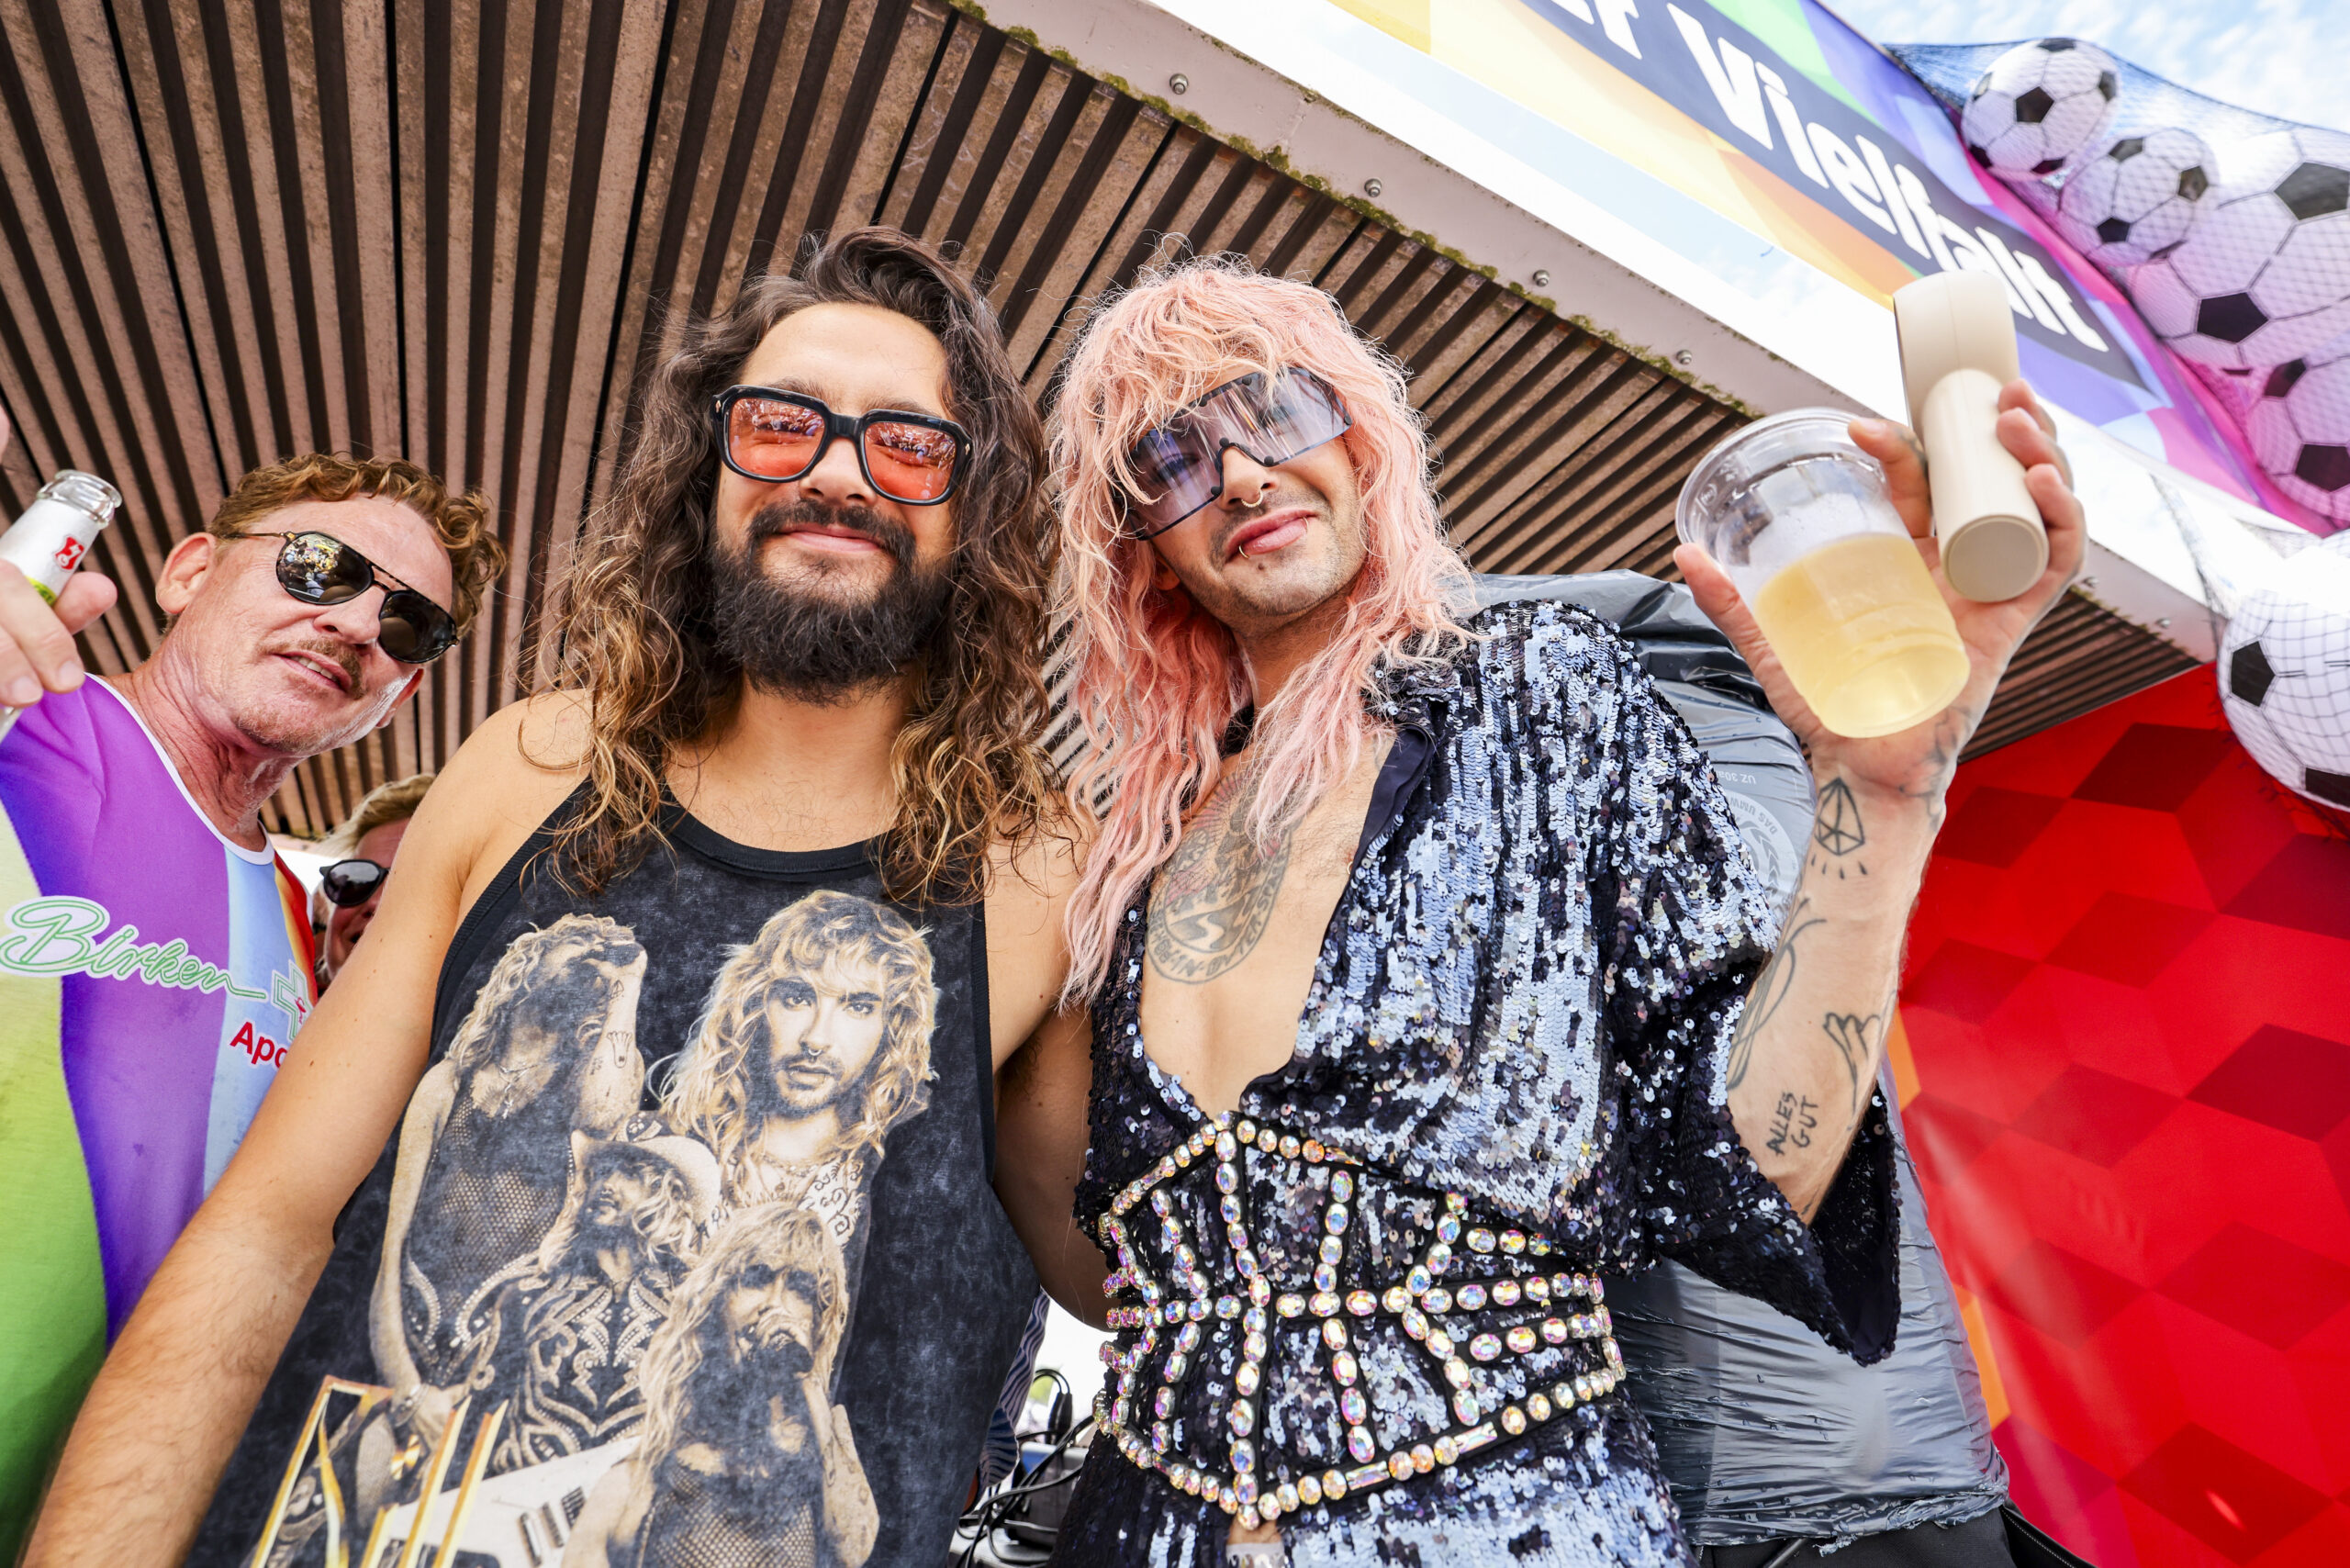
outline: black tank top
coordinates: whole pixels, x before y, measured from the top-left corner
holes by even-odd
[[[887,902],[866,848],[792,855],[742,847],[673,810],[660,846],[594,900],[567,891],[551,871],[545,827],[502,870],[458,930],[440,978],[431,1060],[394,1139],[340,1219],[335,1248],[215,1496],[190,1562],[281,1564],[400,1561],[388,1543],[421,1539],[409,1561],[534,1568],[571,1557],[609,1562],[793,1561],[934,1568],[943,1557],[1036,1285],[990,1184],[993,1136],[983,914],[978,906],[910,908]],[[630,1312],[576,1309],[621,1294]]]

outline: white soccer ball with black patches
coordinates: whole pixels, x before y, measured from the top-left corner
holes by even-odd
[[[2334,807],[2350,809],[2350,532],[2344,532],[2279,562],[2264,588],[2245,598],[2226,627],[2217,660],[2222,708],[2239,740],[2263,769],[2301,795]]]
[[[2184,129],[2165,128],[2111,140],[2093,158],[2076,165],[2062,188],[2053,222],[2065,238],[2091,261],[2118,271],[2144,263],[2184,241],[2200,213],[2212,179],[2213,156],[2203,139]]]
[[[2344,339],[2314,353],[2267,370],[2245,422],[2247,436],[2262,469],[2292,498],[2328,518],[2350,521],[2350,339]]]
[[[1963,138],[1975,159],[2010,181],[2031,181],[2055,173],[2099,141],[2113,112],[2119,91],[2118,69],[2112,57],[2096,45],[2067,38],[2046,38],[2019,46],[1998,58],[1976,84],[1960,118]]]
[[[2184,241],[2131,272],[2126,285],[2142,315],[2172,349],[2189,359],[2226,370],[2274,366],[2301,357],[2350,330],[2350,135],[2307,126],[2256,136],[2219,151],[2220,174]]]

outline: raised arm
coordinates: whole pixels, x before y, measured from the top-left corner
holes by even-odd
[[[2027,469],[2027,482],[2048,530],[2050,563],[2041,580],[2015,600],[1982,605],[1955,596],[1939,572],[1922,454],[1907,430],[1883,420],[1855,420],[1852,436],[1885,465],[1890,491],[1954,616],[1973,667],[1963,694],[1936,719],[1894,735],[1857,742],[1828,733],[1793,689],[1734,586],[1702,549],[1683,545],[1675,558],[1699,603],[1750,662],[1777,711],[1807,747],[1819,791],[1818,813],[1799,887],[1775,952],[1751,991],[1727,1064],[1730,1110],[1742,1144],[1807,1220],[1817,1212],[1835,1179],[1876,1081],[1892,1014],[1906,931],[1953,771],[2014,652],[2079,569],[2085,549],[2084,518],[2051,423],[2022,381],[2003,389],[1998,435]]]
[[[331,1249],[334,1219],[380,1155],[425,1067],[437,973],[464,906],[569,786],[519,756],[514,710],[491,721],[445,768],[414,820],[370,933],[305,1025],[237,1154],[156,1274],[113,1350],[80,1414],[27,1553],[27,1568],[129,1568],[182,1561],[223,1468]]]
[[[33,705],[46,692],[66,692],[77,689],[86,678],[73,643],[74,636],[114,606],[118,590],[111,580],[87,566],[73,574],[53,604],[42,597],[13,565],[0,562],[0,704],[20,708]],[[11,429],[5,411],[0,411],[0,448],[6,445]],[[15,520],[0,515],[0,530]]]

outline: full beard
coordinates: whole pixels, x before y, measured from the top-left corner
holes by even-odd
[[[825,507],[806,500],[766,507],[753,517],[741,551],[720,546],[711,551],[712,611],[718,651],[763,692],[832,704],[896,678],[913,663],[940,624],[952,587],[950,567],[925,568],[917,562],[912,532],[892,520],[863,507]],[[889,556],[889,574],[879,588],[863,599],[841,597],[820,587],[776,582],[763,568],[758,555],[763,543],[793,525],[829,523],[854,529],[878,543]],[[811,574],[822,577],[842,576],[852,567],[824,564]]]
[[[822,1485],[822,1459],[817,1435],[808,1428],[800,1381],[812,1365],[808,1350],[793,1340],[753,1351],[745,1361],[733,1361],[722,1348],[702,1364],[694,1380],[688,1438],[708,1444],[727,1457],[727,1473],[738,1482],[818,1495]],[[797,1418],[800,1435],[797,1450],[785,1447],[774,1425],[774,1401],[779,1397]]]

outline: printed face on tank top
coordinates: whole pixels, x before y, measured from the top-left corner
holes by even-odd
[[[603,915],[566,913],[509,941],[404,1116],[368,1324],[381,1383],[325,1379],[254,1560],[270,1564],[363,1560],[363,1547],[418,1532],[505,1564],[828,1563],[858,1568],[875,1543],[878,1515],[848,1412],[834,1401],[872,1181],[892,1130],[929,1107],[938,991],[925,935],[887,904],[822,888],[779,908],[747,942],[726,948],[680,1046],[649,1062],[636,1033],[649,957],[630,925]]]

